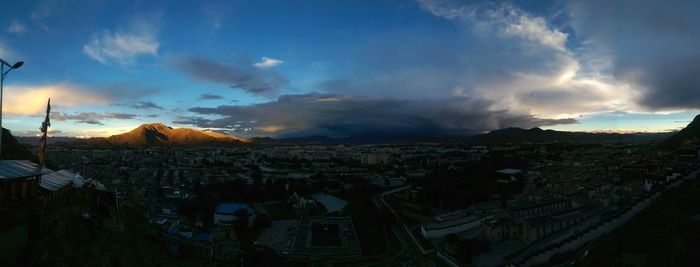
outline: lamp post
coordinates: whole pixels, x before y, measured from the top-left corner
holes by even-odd
[[[16,69],[22,66],[23,65],[23,61],[19,61],[12,65],[1,59],[0,60],[0,114],[0,158],[1,160],[2,148],[2,104],[3,90],[3,86],[4,80],[7,75],[12,69]],[[6,66],[8,68],[6,72],[5,70]]]

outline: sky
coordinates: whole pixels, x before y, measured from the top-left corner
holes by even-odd
[[[241,136],[265,136],[280,137],[318,135],[337,137],[372,134],[473,134],[508,127],[600,132],[650,132],[675,130],[686,125],[700,110],[700,48],[700,17],[693,13],[700,8],[698,1],[509,1],[392,0],[360,1],[212,1],[3,0],[0,21],[0,57],[11,64],[21,60],[25,65],[8,73],[4,87],[2,125],[17,135],[36,135],[45,114],[47,99],[52,98],[51,135],[91,137],[122,133],[144,123],[161,122],[171,126],[210,129]]]

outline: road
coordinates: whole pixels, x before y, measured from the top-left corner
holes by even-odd
[[[423,255],[423,254],[413,241],[410,235],[401,224],[402,223],[398,222],[391,227],[390,232],[398,240],[401,245],[401,248],[399,252],[383,260],[362,266],[414,266],[429,265],[432,260],[432,255]],[[386,195],[406,189],[410,187],[402,187],[386,192],[381,195],[373,196],[372,200],[379,210],[385,209],[389,210],[396,215],[392,209],[388,207],[386,203],[382,198]],[[389,251],[392,251],[388,248]]]

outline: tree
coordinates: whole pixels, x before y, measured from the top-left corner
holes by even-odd
[[[457,241],[457,251],[455,257],[457,259],[462,263],[470,263],[473,257],[482,253],[487,252],[490,250],[489,244],[483,241],[476,239],[465,239]]]
[[[253,228],[257,230],[261,230],[270,226],[271,226],[272,221],[271,220],[267,214],[260,214],[255,217],[253,224]]]
[[[197,210],[197,204],[192,200],[185,200],[184,202],[180,203],[177,210],[178,214],[183,216],[190,220],[190,221],[194,221],[196,216]]]
[[[274,250],[270,248],[262,246],[256,246],[246,254],[244,253],[243,266],[259,266],[263,267],[272,266],[282,266],[283,264],[281,259]]]
[[[236,227],[239,229],[245,229],[248,227],[249,217],[248,211],[246,208],[242,208],[235,211],[235,212],[232,214],[238,218],[234,223],[234,227]]]

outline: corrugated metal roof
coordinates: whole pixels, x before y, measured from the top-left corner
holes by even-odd
[[[30,177],[50,173],[54,171],[46,168],[41,168],[41,166],[37,164],[27,160],[0,160],[0,180],[10,180],[14,179]]]
[[[64,170],[59,171],[43,175],[42,176],[40,184],[41,187],[51,191],[55,191],[68,185],[73,182],[76,175],[77,174],[70,171]]]

